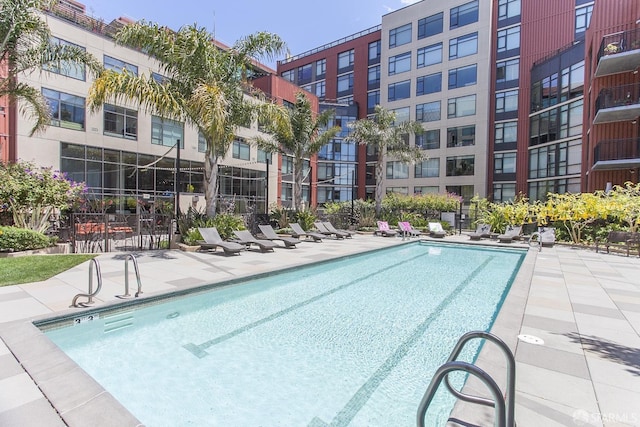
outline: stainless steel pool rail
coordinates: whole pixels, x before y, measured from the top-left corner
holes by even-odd
[[[125,255],[125,294],[120,297],[130,297],[129,288],[129,259],[131,259],[134,267],[137,284],[137,291],[134,296],[137,297],[144,292],[142,292],[142,286],[141,281],[137,259],[133,254],[130,253]]]
[[[88,293],[80,293],[74,296],[72,302],[71,307],[78,307],[77,301],[79,297],[84,297],[88,298],[88,301],[82,305],[94,304],[93,297],[99,293],[102,287],[102,277],[99,263],[97,259],[94,258],[90,260],[89,269]],[[97,289],[93,293],[93,274],[94,266],[95,268],[98,284]]]
[[[424,418],[427,410],[438,388],[443,380],[447,388],[456,398],[468,402],[493,407],[495,411],[494,425],[501,427],[515,427],[515,357],[509,348],[499,337],[484,331],[472,331],[463,335],[458,341],[446,363],[438,368],[427,389],[419,406],[417,416],[417,427],[425,427]],[[473,364],[456,360],[466,344],[473,339],[484,339],[492,342],[500,348],[506,357],[507,363],[506,400],[500,388],[489,374],[480,368]],[[493,396],[493,400],[465,394],[455,389],[449,382],[448,374],[455,371],[463,371],[478,377],[489,389]]]

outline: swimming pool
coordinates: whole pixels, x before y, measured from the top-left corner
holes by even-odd
[[[75,326],[48,330],[47,335],[64,351],[147,426],[184,425],[283,426],[377,426],[414,425],[416,409],[434,371],[444,362],[458,337],[469,330],[488,330],[526,252],[439,244],[412,244],[270,276],[151,306],[98,315]],[[454,401],[445,393],[438,396],[428,414],[433,423],[446,419]],[[464,359],[473,360],[476,349],[470,347]]]

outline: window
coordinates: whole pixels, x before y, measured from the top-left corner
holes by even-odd
[[[584,60],[562,70],[561,79],[561,84],[560,101],[562,102],[577,97],[582,96],[584,92]]]
[[[475,160],[474,156],[456,156],[454,157],[447,157],[446,162],[446,176],[465,176],[474,175],[474,166]]]
[[[281,170],[282,174],[292,174],[293,172],[293,160],[291,156],[283,155],[282,157],[282,161]]]
[[[338,77],[337,82],[337,90],[339,94],[346,92],[352,91],[353,89],[353,73],[349,73]]]
[[[316,78],[320,77],[325,75],[326,71],[326,59],[322,59],[317,61],[316,62]]]
[[[261,149],[257,149],[257,162],[260,163],[267,163],[272,164],[272,154]]]
[[[496,68],[496,83],[500,83],[517,80],[519,79],[519,59],[509,59],[511,60],[502,61],[498,62]]]
[[[155,82],[159,84],[164,84],[166,81],[167,83],[168,78],[158,73],[152,72],[151,75]]]
[[[554,108],[535,115],[531,116],[530,121],[530,140],[529,145],[532,146],[552,141],[558,139],[558,108]]]
[[[375,89],[379,87],[380,83],[380,65],[376,65],[368,68],[368,89]]]
[[[579,100],[560,107],[559,122],[559,138],[565,138],[574,136],[578,136],[582,134],[583,100]]]
[[[496,93],[496,113],[503,113],[511,111],[517,111],[518,107],[518,89],[508,91]]]
[[[312,81],[312,64],[307,64],[305,65],[300,67],[299,66],[297,70],[298,78],[298,84],[300,85],[304,84],[309,83]]]
[[[290,82],[294,82],[295,80],[295,71],[293,70],[287,70],[289,71],[284,71],[282,74],[282,78]]]
[[[415,146],[424,150],[436,149],[440,149],[440,131],[441,130],[437,129],[425,131],[415,137]]]
[[[450,118],[461,117],[468,116],[476,114],[476,95],[470,95],[468,96],[461,97],[450,99],[448,101],[448,112],[447,117]]]
[[[418,77],[416,81],[416,96],[440,92],[442,85],[442,77],[441,73],[437,73],[429,75]]]
[[[571,178],[569,179],[559,179],[529,182],[528,196],[530,200],[546,200],[548,193],[580,193],[580,178]]]
[[[463,198],[463,204],[468,205],[474,196],[475,194],[473,185],[463,185],[461,186],[446,186],[445,188],[447,193],[455,194]]]
[[[45,64],[42,68],[47,71],[84,81],[85,79],[85,68],[84,64],[78,64],[68,61],[60,61],[58,62]],[[86,50],[85,48],[53,36],[50,39],[52,45],[59,45],[65,47],[71,47],[77,49]]]
[[[434,102],[420,104],[416,105],[416,121],[421,122],[427,122],[436,121],[440,120],[441,116],[441,101],[436,101]]]
[[[443,29],[443,12],[418,20],[418,39],[422,39],[431,36],[442,33]]]
[[[453,127],[447,129],[447,147],[450,148],[454,147],[471,146],[475,145],[475,125],[469,125],[467,126]]]
[[[134,75],[138,76],[138,67],[118,59],[105,55],[104,56],[104,67],[109,70],[112,70],[117,72],[121,72],[124,70],[126,70]]]
[[[533,179],[581,174],[581,160],[582,152],[580,139],[572,141],[549,145],[532,149],[529,152],[529,178]]]
[[[495,144],[510,143],[517,143],[517,121],[513,121],[509,122],[496,123],[495,128]]]
[[[390,57],[389,60],[389,64],[388,75],[393,75],[408,71],[411,69],[411,52],[407,52],[402,54]]]
[[[440,163],[439,158],[429,158],[429,159],[416,163],[415,168],[415,178],[420,178],[439,177],[439,167]]]
[[[449,42],[449,59],[451,60],[471,55],[477,53],[478,49],[478,32],[451,39]]]
[[[246,160],[250,160],[250,146],[244,138],[238,137],[236,136],[233,142],[232,149],[232,157],[237,159]]]
[[[593,4],[582,6],[583,7],[576,8],[575,13],[575,32],[576,38],[580,35],[584,33],[589,26],[592,13],[593,9]]]
[[[449,70],[448,89],[453,89],[477,84],[477,66],[478,65],[474,64],[469,66]]]
[[[137,111],[108,104],[104,104],[104,129],[103,131],[105,135],[122,137],[129,139],[137,139]]]
[[[399,194],[408,195],[408,187],[386,187],[386,194],[391,194],[391,193],[395,194]]]
[[[515,199],[516,184],[512,183],[495,183],[493,186],[493,203],[499,203],[511,201]]]
[[[375,106],[380,104],[380,93],[379,89],[374,91],[368,92],[367,97],[367,113],[373,113],[375,109]]]
[[[508,153],[494,153],[494,174],[505,174],[509,173],[513,174],[516,173],[516,152],[512,152]]]
[[[369,63],[379,62],[381,55],[381,43],[380,41],[377,41],[369,43],[368,55],[368,59]]]
[[[407,179],[409,176],[409,169],[408,164],[402,162],[396,161],[388,161],[386,164],[386,179]]]
[[[516,26],[505,29],[497,31],[497,53],[504,52],[514,49],[518,49],[520,46],[520,26]]]
[[[354,63],[354,51],[352,48],[351,50],[339,53],[338,56],[338,70],[341,70],[347,68],[352,67]]]
[[[549,107],[558,103],[558,87],[559,89],[558,73],[553,73],[553,74],[544,78],[543,79],[532,84],[532,96],[531,94],[532,109],[534,112]]]
[[[518,16],[521,14],[521,0],[499,0],[498,5],[498,20],[501,20]]]
[[[313,84],[314,91],[312,92],[319,98],[323,98],[325,97],[326,87],[326,82],[327,81],[323,80]]]
[[[391,110],[395,115],[395,119],[393,124],[398,123],[408,122],[410,119],[410,107],[405,107],[401,108],[393,109]]]
[[[85,98],[48,89],[42,88],[42,93],[49,107],[51,116],[51,125],[70,129],[81,130],[85,129]]]
[[[415,186],[414,189],[414,194],[420,195],[421,194],[435,194],[439,193],[439,187],[437,186]]]
[[[406,44],[411,42],[412,24],[410,23],[394,29],[389,31],[389,48],[392,48]]]
[[[202,152],[202,153],[206,152],[207,144],[206,139],[204,135],[200,130],[198,133],[198,152]]]
[[[179,122],[168,119],[166,119],[156,116],[152,116],[152,124],[151,143],[166,146],[174,146],[178,140],[182,149],[184,146],[184,137],[183,124]]]
[[[478,1],[473,1],[454,8],[451,8],[450,13],[450,29],[461,27],[478,21],[478,17],[479,9]]]
[[[393,83],[388,85],[388,101],[393,101],[397,100],[406,99],[410,97],[410,80]]]
[[[433,45],[418,49],[417,52],[417,68],[419,68],[443,62],[442,61],[442,43],[438,43]]]

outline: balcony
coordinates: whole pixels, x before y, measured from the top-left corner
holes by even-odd
[[[614,34],[603,37],[598,56],[598,64],[595,73],[595,77],[600,77],[613,74],[635,71],[639,66],[640,62],[640,28],[632,30]]]
[[[637,83],[615,87],[602,89],[600,92],[596,101],[596,113],[593,124],[597,124],[636,120],[640,115],[640,83]]]
[[[629,138],[631,139],[608,140],[602,141],[597,144],[594,151],[594,164],[591,169],[593,171],[612,170],[616,170],[636,168],[640,167],[640,138]]]

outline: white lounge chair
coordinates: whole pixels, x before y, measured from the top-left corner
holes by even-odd
[[[443,238],[446,236],[446,232],[442,227],[441,223],[437,222],[430,222],[429,224],[429,228],[430,236],[434,238]]]

